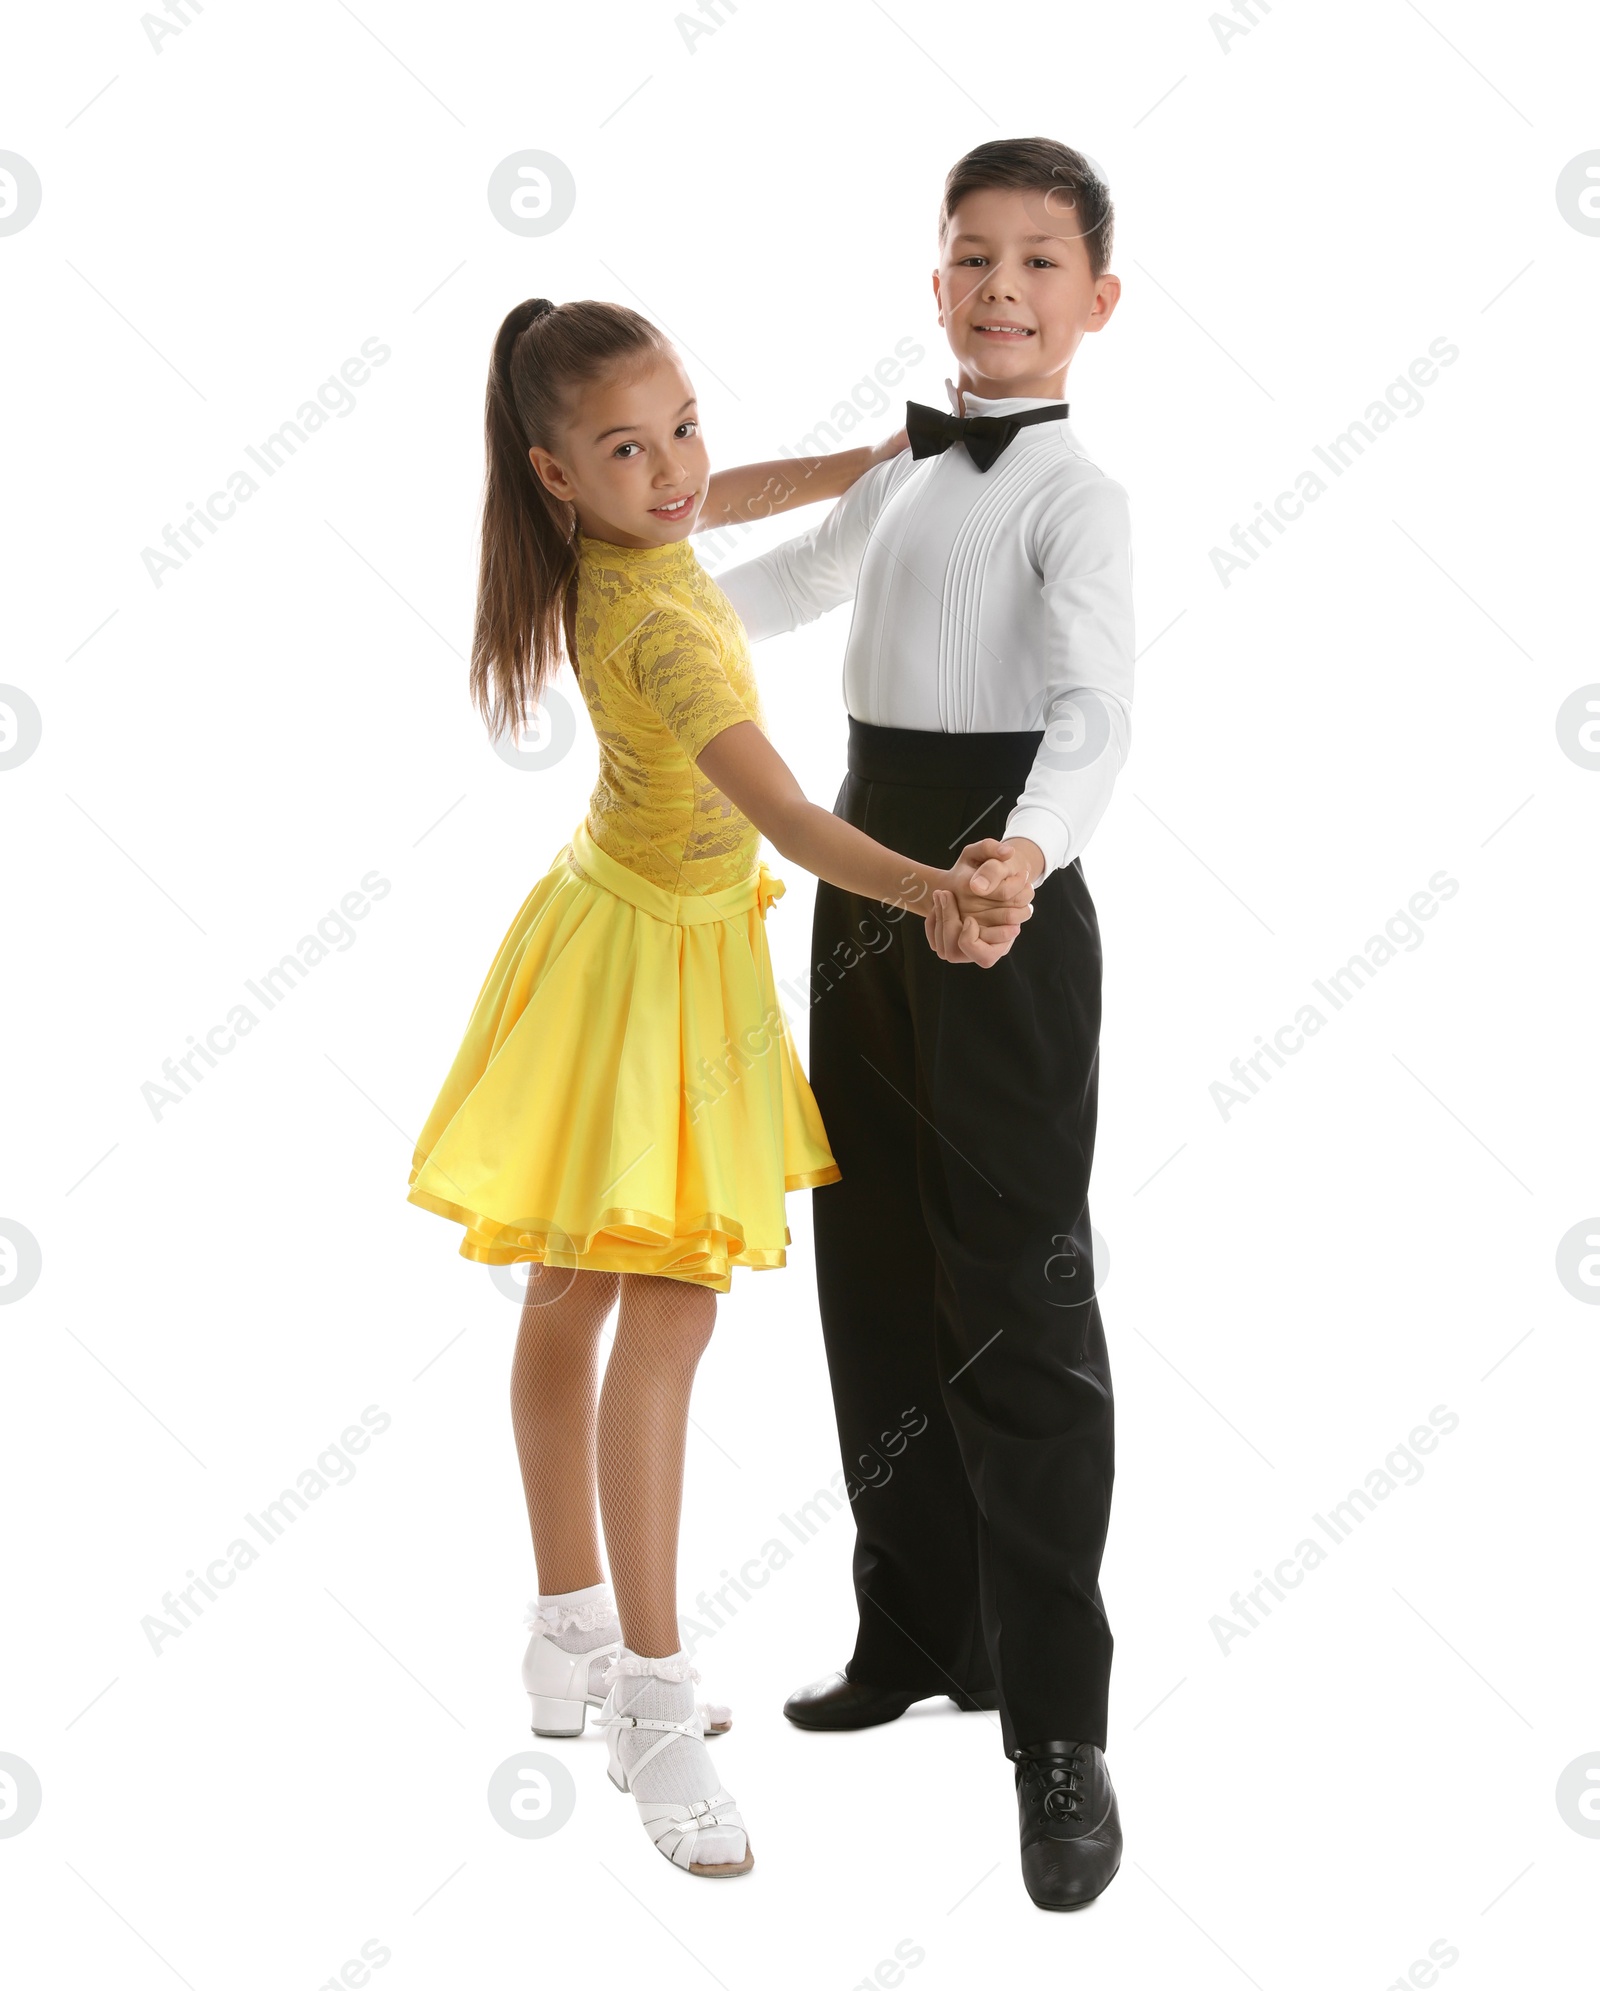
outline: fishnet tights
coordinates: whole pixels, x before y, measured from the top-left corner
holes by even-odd
[[[552,1595],[603,1581],[595,1509],[596,1487],[624,1641],[640,1655],[665,1656],[678,1652],[676,1569],[686,1424],[694,1373],[715,1324],[715,1293],[689,1282],[660,1277],[541,1267],[531,1272],[510,1377],[512,1416],[542,1594]],[[618,1321],[602,1387],[597,1394],[599,1338],[620,1287]]]

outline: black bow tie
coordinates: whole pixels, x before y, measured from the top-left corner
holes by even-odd
[[[1067,404],[1062,403],[1005,416],[981,415],[961,418],[922,404],[907,402],[906,428],[914,459],[940,454],[958,442],[963,443],[978,471],[986,472],[1015,438],[1022,428],[1044,422],[1063,419],[1069,414]]]

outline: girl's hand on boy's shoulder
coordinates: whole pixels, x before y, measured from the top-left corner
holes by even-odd
[[[901,428],[882,442],[867,449],[865,469],[891,460],[910,446],[906,428]]]

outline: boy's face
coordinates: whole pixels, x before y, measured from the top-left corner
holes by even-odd
[[[1091,272],[1080,211],[1064,188],[1034,191],[996,188],[973,192],[951,214],[933,280],[940,320],[958,364],[960,388],[985,398],[1060,398],[1068,367],[1084,334],[1102,328],[1120,296],[1120,280],[1108,272],[1097,278]]]

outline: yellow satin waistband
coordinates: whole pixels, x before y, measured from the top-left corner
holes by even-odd
[[[763,861],[748,879],[713,893],[672,894],[627,868],[600,848],[589,833],[586,823],[579,823],[564,854],[572,871],[658,920],[677,925],[709,924],[741,916],[755,907],[765,919],[768,905],[786,891],[782,880],[773,875]]]

